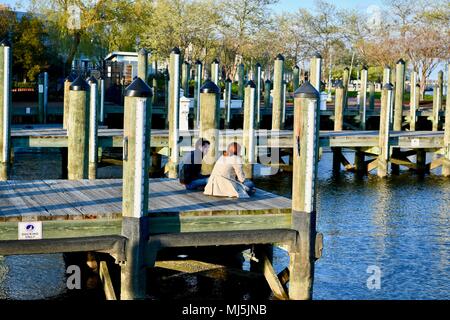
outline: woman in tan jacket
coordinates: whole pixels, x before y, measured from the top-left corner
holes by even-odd
[[[240,145],[234,142],[229,145],[226,153],[219,158],[216,162],[205,189],[204,194],[206,195],[230,197],[247,198],[255,192],[255,187],[252,181],[246,180],[244,175],[242,158],[239,156],[240,152]]]

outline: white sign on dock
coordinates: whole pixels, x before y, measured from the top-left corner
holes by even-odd
[[[21,240],[31,240],[42,239],[42,221],[36,221],[32,222],[19,222],[18,225],[18,239]]]

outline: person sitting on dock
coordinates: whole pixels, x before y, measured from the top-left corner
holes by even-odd
[[[213,169],[207,185],[206,185],[204,193],[206,195],[243,198],[248,198],[250,194],[254,194],[255,190],[255,186],[253,182],[249,180],[246,180],[243,169],[243,162],[240,153],[240,145],[234,141],[228,146],[227,150],[217,161]]]
[[[207,154],[210,146],[210,142],[206,139],[201,138],[196,141],[194,150],[189,152],[184,156],[183,161],[179,175],[179,181],[186,186],[186,189],[191,190],[203,189],[208,182],[208,176],[201,175],[202,161],[203,157]]]

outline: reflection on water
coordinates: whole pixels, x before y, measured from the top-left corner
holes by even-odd
[[[331,153],[324,153],[319,165],[318,204],[318,230],[324,234],[324,245],[323,256],[316,264],[314,299],[450,299],[450,242],[449,236],[450,180],[437,175],[432,175],[421,178],[404,171],[400,176],[381,179],[373,175],[360,178],[350,173],[341,173],[338,177],[331,174]],[[65,293],[64,263],[60,254],[34,257],[8,257],[0,259],[0,298],[19,299],[51,298]],[[18,179],[49,178],[60,178],[59,153],[49,154],[16,154],[13,177]],[[290,197],[291,178],[289,173],[282,173],[272,177],[257,177],[255,181],[258,187]],[[375,265],[381,269],[381,289],[369,290],[366,285],[368,276],[367,267]],[[280,271],[289,263],[285,251],[276,248],[274,260],[276,271]],[[120,176],[120,169],[102,168],[100,176],[107,177]]]

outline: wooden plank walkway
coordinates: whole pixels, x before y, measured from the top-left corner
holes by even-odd
[[[11,135],[12,137],[12,145],[15,147],[67,147],[67,131],[60,126],[30,125],[28,126],[13,126]],[[347,131],[321,131],[320,135],[320,139],[321,146],[332,147],[376,147],[379,143],[378,137],[379,131],[357,131],[349,130]],[[434,148],[438,149],[444,147],[444,131],[391,131],[390,136],[390,143],[392,147],[411,148]],[[293,143],[292,138],[292,131],[288,130],[283,130],[278,132],[267,130],[255,130],[259,140],[258,147],[263,148],[273,147],[278,148],[292,148]],[[98,132],[99,147],[123,147],[123,130],[119,129],[110,129],[100,128]],[[220,148],[224,150],[227,144],[233,141],[241,142],[243,134],[242,130],[220,130]],[[164,147],[168,146],[168,130],[153,129],[151,133],[151,147]],[[192,146],[199,134],[198,130],[191,130],[187,131],[180,131],[180,135],[183,139],[181,146]]]
[[[0,240],[17,240],[17,221],[43,221],[45,238],[106,235],[113,234],[120,234],[122,205],[122,179],[105,180],[100,179],[95,181],[87,180],[70,181],[66,180],[13,180],[0,183]],[[149,225],[152,233],[160,233],[241,230],[288,228],[290,224],[291,200],[259,189],[254,196],[247,199],[224,198],[207,196],[197,191],[190,191],[173,179],[151,179],[149,195]]]

